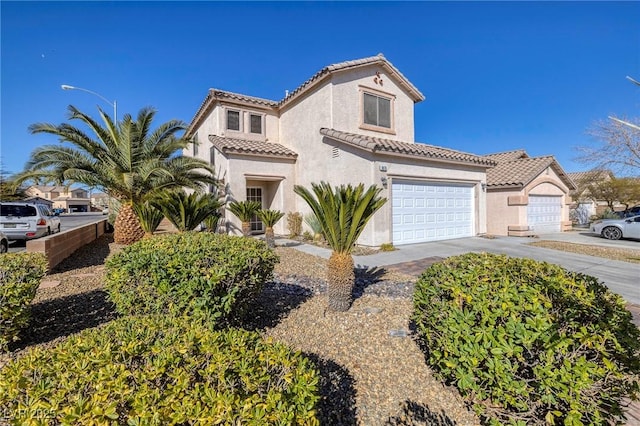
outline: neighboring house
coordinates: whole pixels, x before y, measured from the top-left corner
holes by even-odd
[[[62,208],[69,212],[86,212],[90,211],[91,202],[88,196],[88,191],[81,188],[69,188],[62,186],[54,186],[34,185],[27,188],[24,192],[29,196],[42,198],[49,200],[53,203],[53,208]]]
[[[506,152],[487,155],[486,157],[497,162],[496,166],[487,171],[487,233],[494,235],[529,236],[543,233],[564,231],[572,228],[569,218],[570,192],[577,188],[553,156],[529,157],[523,149]]]
[[[568,173],[569,177],[576,183],[577,189],[572,192],[573,203],[571,206],[572,215],[580,225],[589,223],[591,216],[603,214],[610,209],[606,200],[601,200],[593,199],[587,187],[589,184],[609,181],[614,177],[612,171],[589,171]],[[614,210],[624,210],[624,206],[616,201],[614,204]]]
[[[359,239],[359,244],[375,246],[391,242],[396,245],[486,234],[486,169],[496,164],[492,159],[414,141],[414,104],[425,99],[422,93],[394,66],[381,55],[333,64],[322,69],[278,102],[211,88],[190,124],[186,136],[198,143],[183,153],[210,161],[225,185],[230,200],[258,200],[264,208],[307,214],[311,212],[304,201],[293,192],[294,184],[310,188],[311,183],[326,181],[333,185],[362,183],[383,188],[382,195],[389,200],[374,216]],[[225,220],[231,232],[239,233],[240,222],[228,212]],[[275,228],[276,233],[287,234],[286,220],[281,220]],[[262,225],[257,219],[251,224],[254,232],[262,232]]]
[[[91,205],[97,208],[101,209],[108,208],[110,204],[111,200],[111,197],[106,194],[101,192],[96,192],[98,193],[92,193],[91,196]]]
[[[53,205],[53,201],[37,196],[31,196],[23,199],[24,202],[26,202],[34,204],[41,204],[47,206],[47,208],[51,209]]]

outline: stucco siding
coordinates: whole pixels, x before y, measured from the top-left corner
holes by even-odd
[[[526,226],[527,216],[526,204],[522,205],[518,202],[513,201],[522,194],[522,191],[492,191],[487,193],[487,233],[491,235],[499,235],[504,236],[508,235],[508,230],[509,226]]]
[[[332,78],[333,88],[333,103],[332,107],[333,115],[333,128],[349,132],[381,137],[408,142],[414,142],[414,103],[404,90],[378,66],[371,66],[347,72],[339,73]],[[362,96],[363,91],[384,96],[388,95],[393,98],[392,133],[374,131],[362,127]],[[373,80],[382,81],[382,86]]]
[[[294,195],[293,191],[294,179],[294,165],[292,161],[277,161],[269,158],[255,157],[232,156],[225,160],[226,167],[225,183],[227,181],[228,201],[246,201],[246,187],[262,187],[264,208],[278,210],[286,213],[296,210],[292,208]],[[229,232],[236,234],[241,234],[241,223],[234,215],[227,211],[225,215]],[[286,218],[282,218],[274,228],[275,234],[286,234]]]

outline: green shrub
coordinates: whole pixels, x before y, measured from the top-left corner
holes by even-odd
[[[186,232],[186,233],[158,236],[135,243],[108,259],[106,263],[106,288],[119,313],[137,315],[158,313],[169,314],[189,314],[196,318],[214,322],[243,314],[242,310],[262,289],[264,283],[271,278],[273,269],[279,258],[264,242],[252,239],[209,233]]]
[[[46,273],[48,266],[45,256],[40,253],[5,253],[0,256],[0,351],[6,351],[8,344],[18,339],[18,333],[28,325],[30,311],[29,306],[35,295],[41,280]]]
[[[444,380],[455,385],[484,420],[491,425],[507,424],[520,425],[553,424],[577,425],[588,424],[606,424],[621,414],[621,404],[624,397],[636,397],[639,389],[640,357],[640,331],[631,322],[631,317],[622,298],[608,291],[595,277],[569,272],[558,266],[529,260],[488,254],[465,254],[433,265],[423,273],[416,285],[413,320],[426,351],[428,362]]]
[[[386,252],[395,251],[396,249],[393,243],[382,243],[380,247],[380,251]]]
[[[131,317],[118,319],[100,328],[86,330],[48,349],[38,348],[7,364],[0,372],[0,405],[16,424],[26,424],[35,412],[50,424],[128,424],[132,425],[215,424],[283,424],[318,425],[315,409],[318,398],[318,374],[307,359],[283,345],[261,338],[257,333],[234,329],[213,331],[188,319],[157,316]]]

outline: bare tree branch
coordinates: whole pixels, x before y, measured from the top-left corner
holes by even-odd
[[[594,169],[604,170],[609,169],[618,172],[622,175],[640,175],[640,119],[635,118],[626,120],[616,119],[596,122],[588,132],[595,140],[594,144],[575,147],[579,155],[574,159],[578,162],[589,165]]]

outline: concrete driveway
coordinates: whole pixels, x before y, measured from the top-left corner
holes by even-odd
[[[538,238],[514,237],[499,237],[491,239],[480,237],[458,239],[402,246],[392,252],[382,252],[367,256],[354,256],[355,264],[361,267],[389,266],[436,257],[444,258],[469,252],[486,252],[517,257],[524,257],[560,265],[566,269],[587,274],[599,278],[610,290],[621,295],[630,303],[640,305],[640,264],[612,260],[531,246],[527,244],[534,241],[549,240],[640,250],[640,241],[634,240],[608,241],[585,230],[543,235]]]

